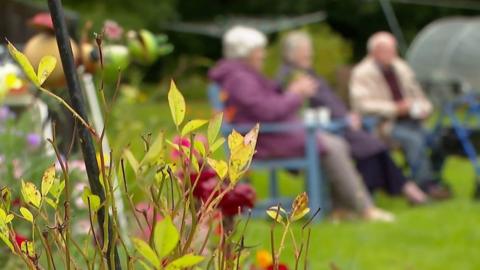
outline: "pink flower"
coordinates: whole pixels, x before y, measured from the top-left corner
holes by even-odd
[[[86,170],[85,163],[81,160],[73,160],[69,162],[69,167],[72,171],[72,169],[76,169],[80,171],[85,172]]]
[[[106,20],[103,27],[103,32],[104,30],[105,35],[109,40],[116,41],[121,39],[124,29],[116,22],[112,20]]]
[[[175,136],[172,141],[177,147],[179,145],[186,148],[190,148],[191,147],[191,143],[189,139],[187,138],[181,137],[179,136]],[[170,154],[171,159],[174,160],[178,160],[180,159],[182,154],[179,150],[175,149],[173,149]],[[204,136],[199,134],[194,137],[194,141],[197,141],[202,142],[206,149],[207,144],[207,140]],[[200,155],[194,148],[193,153],[198,158],[200,158]],[[185,157],[184,160],[188,161],[188,157]]]
[[[14,159],[13,161],[12,159],[13,170],[13,174],[14,178],[19,179],[22,177],[24,172],[23,167],[20,160],[16,159]]]
[[[87,219],[82,219],[80,220],[75,222],[74,227],[74,232],[80,234],[88,234],[90,230],[91,226],[90,221]]]

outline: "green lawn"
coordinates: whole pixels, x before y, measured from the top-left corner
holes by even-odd
[[[445,178],[454,188],[455,198],[447,202],[412,208],[399,198],[390,198],[380,194],[375,195],[377,204],[397,214],[397,222],[392,224],[356,222],[345,222],[338,224],[326,221],[313,225],[310,255],[311,270],[328,269],[331,262],[341,269],[365,269],[369,270],[402,269],[406,270],[449,269],[480,269],[480,228],[480,205],[470,199],[473,188],[473,169],[468,161],[457,158],[450,158],[447,163],[444,173]],[[141,151],[140,135],[150,132],[157,132],[159,128],[172,130],[169,110],[165,104],[147,104],[138,105],[118,104],[113,113],[113,122],[118,125],[108,128],[114,149],[130,143],[134,151]],[[248,228],[246,245],[269,249],[270,242],[269,233],[270,223],[262,220],[254,220]],[[285,174],[281,174],[281,191],[287,195],[295,195],[302,190],[301,179]],[[189,118],[204,118],[210,116],[210,109],[205,102],[190,102],[187,111]],[[264,173],[254,173],[252,179],[260,197],[264,197],[266,193],[266,178]],[[287,246],[282,260],[287,263],[293,263],[293,256],[291,246]]]

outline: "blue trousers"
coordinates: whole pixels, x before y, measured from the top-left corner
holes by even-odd
[[[421,122],[413,120],[399,120],[394,127],[391,134],[391,138],[400,145],[404,153],[409,166],[410,166],[413,180],[421,186],[428,182],[435,181],[436,175],[432,168],[432,166],[428,150],[425,139],[426,137],[426,131],[422,126]]]

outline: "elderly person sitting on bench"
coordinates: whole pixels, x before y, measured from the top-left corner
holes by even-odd
[[[224,59],[220,60],[209,72],[209,78],[219,84],[226,93],[226,107],[234,109],[227,112],[234,123],[279,122],[297,123],[301,122],[297,115],[300,110],[305,99],[313,95],[318,86],[316,80],[310,76],[301,76],[291,83],[282,92],[277,83],[266,78],[261,72],[265,56],[266,37],[260,32],[252,28],[238,26],[232,28],[224,35],[223,40]],[[322,166],[332,187],[334,201],[356,212],[368,220],[393,221],[393,215],[374,206],[368,193],[350,158],[348,144],[340,137],[326,133],[318,133],[318,150],[322,155]],[[304,130],[294,130],[290,132],[271,134],[259,134],[256,158],[276,158],[299,157],[304,155],[306,135]]]
[[[317,80],[318,86],[315,93],[309,100],[311,107],[325,107],[330,111],[333,119],[340,119],[345,118],[349,120],[350,126],[344,132],[345,139],[349,145],[353,159],[356,161],[357,168],[363,178],[366,185],[371,192],[377,189],[382,189],[392,195],[403,194],[412,204],[421,204],[427,202],[427,197],[418,187],[413,181],[407,181],[402,172],[391,159],[387,148],[384,143],[371,134],[363,130],[361,117],[357,114],[349,111],[347,107],[344,103],[332,90],[326,81],[313,70],[313,46],[311,38],[306,32],[298,31],[288,33],[283,41],[283,59],[284,63],[278,74],[278,80],[285,85],[290,78],[304,74],[308,74]]]
[[[395,37],[387,32],[379,32],[371,36],[368,42],[368,55],[353,69],[350,85],[350,96],[352,104],[354,110],[364,115],[376,116],[381,120],[380,127],[380,135],[387,140],[399,145],[405,154],[406,159],[411,168],[413,180],[433,198],[443,199],[449,196],[449,189],[440,184],[439,178],[434,171],[430,160],[425,139],[426,132],[422,125],[424,121],[432,112],[432,105],[424,94],[411,69],[406,62],[398,56]]]

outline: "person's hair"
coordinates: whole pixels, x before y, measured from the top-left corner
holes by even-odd
[[[265,47],[267,43],[267,39],[265,35],[261,32],[255,29],[250,27],[240,26],[234,26],[226,32],[223,36],[223,53],[225,58],[235,59],[240,58],[244,58],[248,56],[253,50],[257,48],[261,48]]]
[[[293,54],[297,48],[298,44],[302,44],[300,43],[305,42],[311,44],[312,44],[312,41],[310,36],[307,32],[303,31],[294,31],[290,32],[283,38],[282,43],[282,54],[283,60],[290,63],[294,61],[293,56],[294,58]]]
[[[390,32],[383,31],[375,33],[368,39],[367,44],[367,48],[368,52],[372,52],[378,45],[387,44],[392,42],[392,40],[396,47],[396,38]]]

